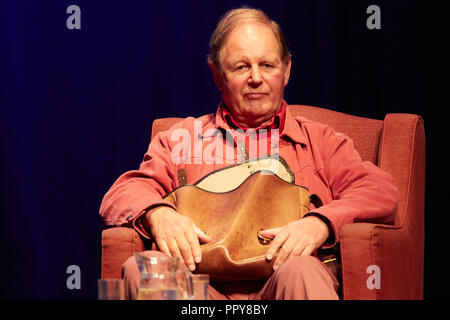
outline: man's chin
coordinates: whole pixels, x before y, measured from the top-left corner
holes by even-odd
[[[248,109],[249,113],[249,117],[250,115],[253,119],[262,118],[270,118],[277,112],[278,108],[273,106],[272,104],[256,104],[254,105],[250,105],[252,106]]]
[[[261,100],[251,100],[246,102],[246,109],[248,113],[257,117],[259,117],[269,114],[267,113],[272,113],[274,109],[279,109],[274,107],[272,103],[265,102]]]
[[[251,128],[258,128],[262,126],[265,122],[269,121],[271,117],[267,117],[267,112],[265,113],[251,113],[247,115],[246,116],[247,121],[246,121],[250,129]]]

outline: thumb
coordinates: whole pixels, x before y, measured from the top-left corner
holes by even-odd
[[[201,230],[196,226],[194,224],[194,229],[198,237],[200,242],[203,243],[207,243],[211,241],[211,239],[205,232]]]
[[[262,230],[258,233],[263,237],[271,239],[275,238],[276,235],[280,232],[282,228],[280,226],[279,228],[275,228],[263,230]]]

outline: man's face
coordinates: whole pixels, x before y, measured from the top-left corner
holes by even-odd
[[[279,47],[273,32],[269,27],[258,23],[247,23],[235,28],[229,35],[222,53],[222,74],[212,66],[213,74],[217,85],[222,93],[224,101],[234,119],[242,126],[252,128],[259,127],[272,118],[282,103],[284,87],[288,84],[290,69],[290,60],[284,64],[281,59]]]

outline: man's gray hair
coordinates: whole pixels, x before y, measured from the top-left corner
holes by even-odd
[[[269,18],[262,10],[246,7],[236,9],[232,9],[223,15],[218,24],[210,39],[210,51],[208,57],[208,63],[213,64],[220,70],[221,70],[223,59],[223,50],[228,36],[234,28],[246,22],[257,22],[265,25],[271,28],[276,38],[279,48],[281,59],[283,63],[287,64],[291,56],[286,44],[284,36],[280,27],[277,23]]]

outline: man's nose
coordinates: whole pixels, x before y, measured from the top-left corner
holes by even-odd
[[[262,83],[262,79],[260,71],[258,67],[252,67],[250,75],[249,82],[248,80],[249,85],[254,86],[258,86]]]

